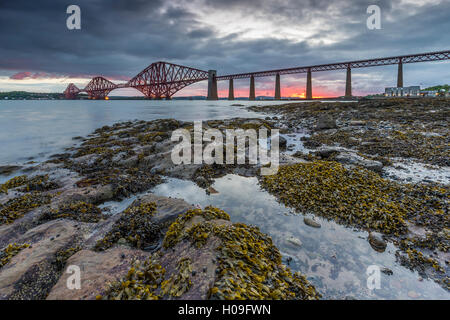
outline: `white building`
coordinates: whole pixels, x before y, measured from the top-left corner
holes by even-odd
[[[420,86],[411,86],[409,87],[393,87],[385,88],[385,96],[419,96],[420,94]]]

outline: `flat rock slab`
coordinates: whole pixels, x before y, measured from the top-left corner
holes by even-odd
[[[66,267],[62,275],[56,284],[51,290],[46,300],[91,300],[95,299],[97,295],[103,295],[111,282],[119,280],[125,276],[135,260],[144,260],[148,258],[150,254],[146,252],[125,247],[115,247],[102,252],[96,252],[89,250],[82,250],[73,255],[67,260]],[[73,265],[80,267],[81,289],[69,289],[67,285],[68,278],[73,274],[66,272],[67,267]]]
[[[0,269],[0,299],[44,299],[59,277],[61,271],[57,263],[57,254],[63,251],[78,245],[81,241],[83,229],[78,222],[67,220],[59,219],[41,225],[29,230],[16,240],[19,244],[26,243],[32,245],[20,251],[17,255],[12,258],[10,262]]]

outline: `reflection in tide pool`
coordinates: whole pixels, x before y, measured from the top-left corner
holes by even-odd
[[[367,233],[356,231],[318,217],[314,218],[321,224],[321,228],[314,228],[304,225],[302,214],[293,214],[291,210],[278,203],[273,196],[260,189],[256,178],[241,177],[236,175],[228,175],[216,180],[213,187],[219,193],[208,195],[193,182],[170,178],[164,183],[154,188],[152,192],[158,195],[181,198],[190,203],[204,206],[211,205],[221,208],[230,214],[232,221],[258,226],[262,232],[269,234],[282,253],[284,261],[290,260],[290,269],[304,273],[325,298],[342,299],[346,298],[369,299],[408,299],[414,297],[421,299],[449,299],[450,295],[436,283],[426,280],[421,280],[416,272],[412,272],[396,263],[394,254],[397,249],[390,243],[384,253],[379,253],[373,250],[367,240]],[[368,290],[366,270],[371,265],[376,265],[382,268],[388,268],[393,271],[392,275],[381,274],[381,288],[376,290]]]

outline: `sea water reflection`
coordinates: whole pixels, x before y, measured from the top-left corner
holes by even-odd
[[[321,228],[313,228],[304,224],[302,214],[296,214],[290,209],[278,203],[273,196],[260,189],[257,178],[228,175],[216,180],[212,187],[219,193],[208,195],[193,182],[170,178],[164,183],[155,187],[152,192],[158,195],[181,198],[190,203],[202,206],[212,205],[220,208],[229,213],[232,221],[258,226],[262,232],[269,234],[282,253],[284,262],[289,259],[291,269],[307,275],[309,280],[318,288],[325,298],[340,299],[350,298],[365,299],[407,299],[417,296],[422,299],[449,299],[450,295],[434,281],[421,280],[418,274],[396,264],[395,255],[396,248],[390,243],[383,254],[373,250],[367,240],[367,233],[348,228],[315,216],[315,220],[321,224]],[[388,268],[393,271],[392,275],[381,274],[381,288],[376,290],[368,290],[366,270],[371,265],[376,265],[382,268]]]

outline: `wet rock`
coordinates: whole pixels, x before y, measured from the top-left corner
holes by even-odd
[[[349,122],[349,125],[352,126],[362,126],[366,125],[366,121],[354,120],[353,120]]]
[[[332,156],[332,155],[337,154],[341,151],[340,150],[335,148],[322,148],[324,149],[317,150],[314,154],[321,157],[323,159],[327,159]]]
[[[301,240],[295,237],[291,236],[286,239],[288,243],[293,245],[297,247],[301,247],[302,245],[302,244]]]
[[[304,223],[309,226],[315,228],[319,228],[321,227],[320,223],[319,223],[312,219],[311,218],[305,217],[304,219]]]
[[[337,128],[336,122],[334,118],[332,116],[328,115],[322,115],[318,117],[317,123],[315,128],[318,130],[332,129]]]
[[[82,229],[75,228],[81,223],[67,220],[59,219],[39,226],[29,230],[19,238],[17,239],[17,243],[26,243],[31,245],[27,248],[22,250],[15,256],[11,260],[7,265],[0,269],[0,299],[45,299],[52,286],[57,282],[62,272],[63,267],[68,256],[76,252],[76,248],[81,244],[83,237],[89,230],[89,226],[84,224]],[[60,236],[51,240],[56,234],[60,234]]]
[[[125,276],[134,260],[143,260],[148,258],[150,254],[139,250],[122,247],[115,247],[103,252],[96,252],[89,250],[82,250],[70,257],[67,261],[66,266],[75,265],[79,267],[82,273],[81,280],[81,288],[77,290],[70,290],[67,286],[67,281],[72,273],[63,272],[61,277],[51,290],[46,300],[94,300],[97,295],[103,295],[108,286],[108,282],[116,281]]]
[[[341,163],[354,165],[361,166],[367,169],[377,172],[381,172],[383,168],[383,164],[379,161],[366,159],[352,152],[341,152],[340,154],[335,157],[335,160]]]
[[[148,194],[136,200],[124,211],[111,217],[106,221],[97,224],[93,227],[93,231],[85,242],[84,247],[88,249],[94,248],[99,249],[106,249],[114,245],[115,243],[129,246],[133,245],[125,237],[135,238],[137,236],[141,238],[142,248],[152,249],[151,251],[158,249],[168,225],[171,223],[181,214],[192,208],[190,204],[181,199],[158,196],[152,194]],[[128,211],[150,204],[154,204],[156,208],[154,215],[146,214],[146,218],[139,219],[140,225],[134,227],[136,230],[130,230],[133,228],[128,228],[128,223],[136,223],[138,220],[130,221],[134,216],[129,216]],[[127,234],[121,234],[119,238],[111,235],[117,232],[124,233],[126,229]],[[104,240],[108,240],[104,244],[100,245]],[[134,235],[127,233],[131,231]]]
[[[387,244],[384,240],[382,234],[377,232],[370,232],[368,238],[369,242],[373,249],[379,252],[384,252],[386,248]]]
[[[0,175],[8,175],[13,173],[18,170],[22,168],[21,166],[9,165],[5,165],[7,166],[0,166]]]
[[[280,150],[285,150],[287,146],[287,140],[283,137],[280,135],[279,138],[279,144]]]
[[[386,267],[382,267],[380,271],[385,274],[388,275],[393,275],[393,271],[390,269]]]

